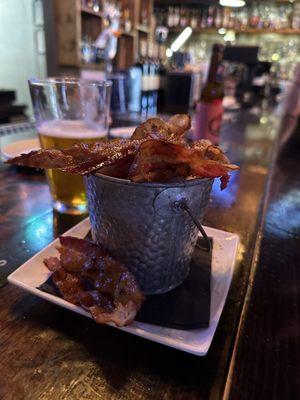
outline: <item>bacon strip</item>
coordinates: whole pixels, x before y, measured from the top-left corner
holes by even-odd
[[[172,133],[172,137],[175,138],[179,138],[185,134],[191,127],[191,118],[189,115],[185,114],[176,114],[168,120],[167,124],[171,127]]]
[[[84,175],[95,172],[114,177],[131,180],[137,182],[166,182],[180,179],[205,178],[212,178],[221,177],[221,190],[225,188],[229,180],[228,172],[239,169],[236,165],[231,165],[228,159],[219,147],[215,146],[208,140],[201,140],[194,143],[190,146],[184,141],[184,134],[191,126],[190,115],[179,114],[174,116],[166,122],[159,118],[150,118],[135,129],[131,139],[118,139],[91,144],[77,144],[68,149],[57,150],[53,149],[34,151],[28,154],[23,154],[8,161],[11,164],[40,168],[56,168],[66,172]]]
[[[151,118],[146,121],[138,126],[133,133],[131,137],[131,139],[135,139],[156,138],[167,138],[171,136],[172,132],[170,128],[166,122],[160,118]]]
[[[173,143],[168,141],[158,140],[148,140],[140,145],[138,152],[130,172],[130,179],[136,182],[149,182],[153,181],[160,182],[173,179],[193,177],[206,178],[227,177],[228,172],[234,169],[238,169],[238,167],[226,163],[227,159],[222,162],[205,158],[203,151],[196,147],[190,147],[182,143]],[[222,183],[222,191],[228,183],[228,178],[223,178]]]
[[[179,139],[190,129],[191,125],[191,119],[189,115],[183,114],[176,114],[166,122],[160,118],[151,118],[146,121],[138,126],[133,133],[131,139],[151,139]]]
[[[62,296],[65,300],[77,305],[81,306],[89,311],[94,319],[99,323],[105,323],[112,322],[119,326],[124,326],[130,324],[134,319],[137,312],[140,308],[144,298],[134,277],[124,265],[113,259],[109,256],[107,252],[100,247],[86,240],[70,237],[61,236],[60,241],[62,246],[58,249],[60,254],[60,258],[52,257],[44,260],[45,264],[52,273],[53,281],[59,290]]]
[[[134,156],[141,142],[136,140],[116,139],[115,140],[107,141],[91,144],[84,144],[86,143],[77,144],[68,149],[64,149],[60,150],[52,149],[33,151],[27,154],[22,154],[6,162],[12,164],[37,168],[55,168],[66,172],[84,175],[98,170],[104,167],[112,165],[124,158]]]

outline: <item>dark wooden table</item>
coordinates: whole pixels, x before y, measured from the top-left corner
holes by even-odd
[[[92,321],[34,297],[6,283],[5,276],[80,219],[53,213],[48,188],[43,174],[4,166],[0,172],[0,222],[1,258],[0,277],[0,399],[26,400],[45,399],[214,399],[297,399],[297,367],[299,331],[297,308],[299,304],[299,244],[299,176],[295,171],[299,171],[298,156],[282,155],[281,161],[274,166],[277,150],[274,125],[267,117],[246,112],[226,114],[222,141],[232,160],[241,166],[241,171],[233,176],[228,190],[219,192],[219,184],[215,184],[210,205],[205,218],[205,225],[240,234],[240,243],[233,281],[225,307],[211,347],[206,357],[198,357],[159,345],[105,326],[98,326]]]

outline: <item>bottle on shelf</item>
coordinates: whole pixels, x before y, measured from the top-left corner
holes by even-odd
[[[168,9],[167,16],[167,22],[166,20],[167,26],[168,28],[172,28],[174,25],[173,11],[173,7],[169,7]]]
[[[258,6],[255,3],[252,8],[252,10],[251,15],[249,20],[249,24],[251,28],[256,29],[259,27],[260,22],[260,18]]]
[[[187,26],[187,10],[185,8],[181,8],[180,11],[180,26],[183,28]]]
[[[190,17],[190,25],[192,29],[196,29],[198,24],[197,18],[197,14],[195,10],[191,12]]]
[[[160,76],[159,78],[160,70],[160,63],[158,59],[159,58],[153,58],[154,70],[153,90],[153,115],[155,115],[157,114],[158,104],[158,99],[160,80]]]
[[[218,29],[222,27],[223,17],[223,8],[222,10],[219,6],[216,11],[215,18],[215,27]]]
[[[157,103],[157,108],[158,112],[162,112],[164,109],[165,96],[166,78],[167,71],[161,59],[162,58],[159,58],[158,67],[158,84]]]
[[[153,115],[154,103],[154,87],[155,73],[155,69],[152,58],[150,57],[151,53],[149,48],[149,53],[147,58],[148,70],[148,75],[147,80],[148,78],[147,91],[147,108],[146,113],[147,117]]]
[[[141,14],[140,19],[141,25],[146,26],[148,25],[148,14],[147,9],[143,8],[141,11]]]
[[[142,76],[141,91],[141,113],[143,117],[146,117],[148,113],[149,103],[150,102],[151,104],[151,96],[149,92],[150,87],[149,65],[149,61],[147,57],[147,42],[141,39],[140,44],[140,57],[138,63],[135,65],[140,68]]]
[[[201,22],[200,26],[202,30],[203,29],[207,28],[207,10],[205,9],[203,9],[201,13]]]
[[[211,6],[209,8],[208,6],[207,15],[207,21],[206,26],[209,28],[213,27],[215,22],[214,15],[215,8]]]
[[[158,7],[156,12],[159,17],[165,14],[164,23],[170,29],[179,27],[183,28],[188,25],[195,29],[219,28],[232,29],[237,31],[251,29],[256,30],[271,30],[292,29],[296,30],[300,29],[300,2],[294,2],[290,4],[280,2],[272,4],[268,2],[261,2],[255,1],[240,9],[236,9],[228,7],[210,6],[198,8],[190,8],[183,6],[172,6],[164,9]]]
[[[155,47],[151,40],[148,44],[148,100],[147,115],[150,116],[156,115],[157,111],[158,86],[158,69],[159,67],[156,59],[155,58]]]
[[[300,3],[296,3],[295,5],[294,3],[294,8],[292,16],[291,28],[295,30],[299,30],[300,28]]]
[[[215,44],[213,48],[208,77],[206,84],[202,90],[200,100],[196,106],[195,124],[194,135],[193,134],[194,140],[205,139],[209,139],[213,144],[217,144],[219,141],[220,129],[223,112],[223,105],[222,105],[224,93],[222,78],[222,64],[224,48],[224,45]]]
[[[129,32],[132,30],[132,25],[131,21],[129,8],[125,8],[123,12],[123,19],[122,23],[124,31],[128,33]]]
[[[173,22],[175,27],[178,27],[180,24],[180,8],[178,7],[174,7],[174,17]]]

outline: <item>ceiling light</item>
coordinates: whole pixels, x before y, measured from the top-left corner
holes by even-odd
[[[192,32],[192,28],[190,27],[186,27],[175,40],[172,44],[171,46],[171,50],[174,52],[178,51],[180,47],[184,44],[191,34]]]
[[[232,7],[241,7],[245,6],[246,2],[247,1],[241,0],[220,0],[219,2],[221,6]]]

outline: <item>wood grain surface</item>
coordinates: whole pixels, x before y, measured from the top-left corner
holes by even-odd
[[[4,285],[0,290],[0,371],[0,399],[26,400],[57,399],[220,399],[223,395],[245,295],[247,290],[250,269],[253,265],[254,249],[258,239],[257,233],[263,222],[262,213],[274,139],[272,124],[260,124],[260,118],[245,111],[228,115],[223,125],[222,144],[228,151],[230,158],[241,166],[241,171],[234,175],[227,191],[220,192],[218,182],[214,186],[211,202],[206,214],[205,224],[239,234],[241,241],[232,286],[214,340],[207,356],[202,358],[180,352],[104,326],[97,326],[94,322],[25,293],[10,285]],[[1,193],[0,198],[1,215],[0,223],[1,257],[7,260],[6,266],[0,268],[3,282],[5,274],[17,267],[68,227],[77,222],[68,217],[53,214],[48,190],[43,175],[10,167],[0,170]],[[237,385],[241,392],[233,392],[238,399],[243,390],[238,377],[233,386]],[[255,351],[255,342],[250,342],[248,352]]]

